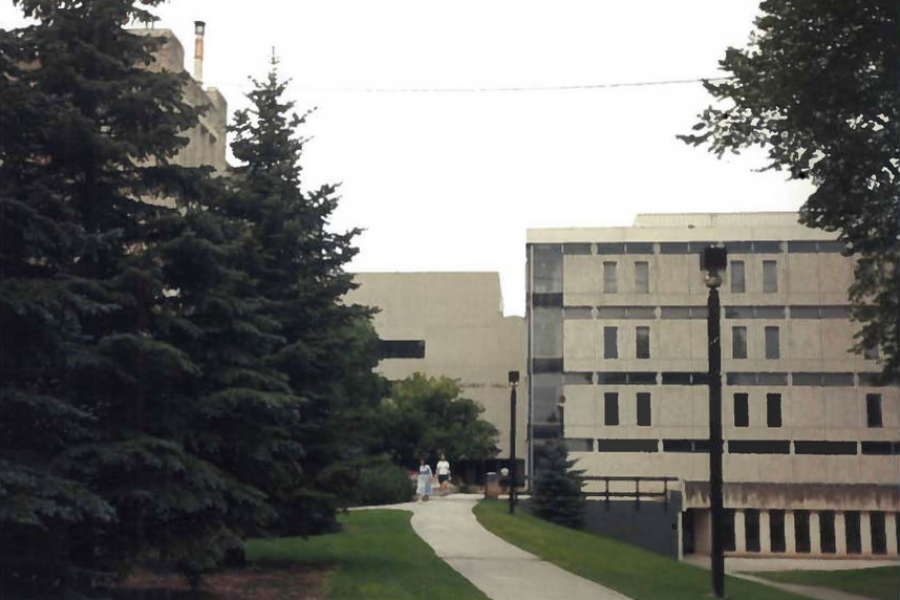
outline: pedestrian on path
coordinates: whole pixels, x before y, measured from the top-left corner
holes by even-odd
[[[434,477],[430,466],[428,465],[424,456],[420,457],[420,463],[417,482],[417,499],[419,502],[428,501],[431,494],[432,482]]]
[[[450,464],[447,460],[445,454],[441,452],[440,459],[437,463],[436,468],[436,472],[441,492],[445,494],[449,486],[450,474]]]

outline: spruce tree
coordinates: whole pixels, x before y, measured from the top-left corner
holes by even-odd
[[[329,220],[337,205],[336,185],[324,185],[312,191],[303,190],[300,162],[306,140],[296,135],[309,113],[299,116],[293,112],[294,103],[283,98],[287,86],[277,75],[277,60],[273,58],[269,76],[248,94],[252,107],[235,114],[233,150],[239,164],[230,181],[230,214],[251,223],[251,239],[246,242],[243,267],[268,303],[264,313],[276,322],[283,341],[267,358],[286,377],[293,393],[302,398],[299,425],[293,429],[294,440],[303,446],[302,477],[290,494],[276,499],[283,531],[304,534],[326,531],[335,527],[335,508],[339,500],[335,482],[347,480],[341,466],[363,449],[359,435],[365,431],[366,414],[378,402],[382,389],[380,378],[371,372],[377,361],[377,339],[368,321],[371,309],[342,302],[344,295],[355,287],[344,267],[358,251],[352,244],[359,230],[337,233],[329,230]]]
[[[573,469],[576,461],[569,459],[565,442],[561,440],[550,440],[535,448],[535,487],[532,499],[533,513],[539,517],[555,523],[575,528],[581,527],[583,523],[586,498],[582,490],[584,485],[583,470]]]
[[[197,123],[197,111],[182,100],[183,76],[145,69],[164,39],[129,34],[122,24],[154,19],[147,10],[160,0],[13,0],[36,25],[0,33],[0,229],[0,329],[0,443],[3,449],[0,470],[0,580],[4,594],[41,595],[91,589],[126,571],[140,557],[153,556],[202,564],[225,533],[253,528],[268,516],[263,494],[196,454],[198,391],[205,389],[205,374],[192,355],[165,340],[174,322],[185,322],[172,306],[172,287],[156,247],[167,224],[180,220],[180,213],[143,202],[145,197],[161,194],[180,200],[183,193],[202,191],[207,174],[168,163],[185,141],[177,135]]]

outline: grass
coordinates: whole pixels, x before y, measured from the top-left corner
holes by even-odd
[[[615,590],[636,600],[707,600],[711,594],[710,573],[706,570],[658,555],[607,537],[567,528],[544,521],[519,510],[515,515],[508,515],[506,503],[483,501],[478,504],[474,511],[479,522],[487,529],[505,540],[566,570]],[[725,589],[729,600],[808,600],[807,598],[782,591],[761,584],[726,576]]]
[[[327,598],[331,600],[420,600],[425,597],[431,600],[488,600],[483,594],[436,555],[432,549],[413,532],[410,523],[411,513],[391,510],[353,511],[341,519],[345,529],[341,533],[307,538],[285,538],[254,540],[247,544],[248,559],[257,563],[268,561],[280,562],[292,561],[308,564],[330,566],[334,569],[326,584]]]
[[[802,585],[831,588],[878,600],[897,600],[900,593],[900,568],[895,566],[864,569],[829,571],[805,571],[763,572],[753,573],[753,575],[774,581]]]

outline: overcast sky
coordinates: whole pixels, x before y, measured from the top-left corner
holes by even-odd
[[[784,173],[753,171],[764,164],[760,153],[721,160],[674,139],[676,134],[688,132],[710,100],[700,83],[591,89],[495,91],[499,88],[547,88],[664,81],[716,77],[726,46],[745,46],[758,10],[758,0],[502,1],[434,1],[172,0],[156,9],[162,27],[172,28],[182,42],[191,69],[194,19],[207,21],[204,83],[221,88],[232,110],[244,106],[249,74],[264,78],[273,46],[280,58],[280,73],[293,80],[288,92],[300,109],[319,108],[301,133],[312,138],[304,158],[307,188],[326,182],[341,182],[341,204],[332,222],[334,229],[365,228],[358,242],[361,252],[349,268],[355,271],[498,271],[501,275],[506,314],[524,314],[525,233],[527,228],[628,226],[638,212],[680,212],[797,210],[810,190],[805,184],[787,182]],[[0,0],[0,22],[5,29],[22,24],[11,0]]]

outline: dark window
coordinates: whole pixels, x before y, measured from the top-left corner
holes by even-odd
[[[753,250],[752,246],[752,242],[746,241],[747,242],[737,241],[735,242],[725,242],[725,246],[729,254],[750,254]]]
[[[625,253],[625,245],[622,243],[598,243],[596,246],[596,251],[597,255],[620,255]]]
[[[591,248],[592,244],[588,243],[567,243],[563,245],[563,250],[564,254],[569,255],[591,255]]]
[[[635,263],[635,291],[638,293],[649,293],[650,289],[649,282],[649,263],[647,262],[640,261]]]
[[[791,374],[792,385],[797,386],[822,386],[822,373],[808,373],[796,372]]]
[[[787,373],[767,372],[763,372],[761,373],[757,373],[756,378],[758,385],[769,386],[787,386]]]
[[[779,328],[774,326],[767,326],[765,329],[765,355],[766,359],[780,359],[780,335]]]
[[[885,513],[881,512],[870,512],[870,529],[872,549],[872,553],[878,555],[882,555],[887,553],[887,544],[885,518]]]
[[[796,553],[811,553],[810,528],[810,523],[809,512],[805,510],[797,510],[793,512],[794,519],[795,545]]]
[[[663,439],[663,451],[677,453],[708,453],[710,448],[709,440],[697,439]]]
[[[763,261],[763,292],[768,293],[773,293],[778,291],[777,278],[777,261]]]
[[[626,307],[626,318],[631,319],[656,319],[655,309],[654,307]]]
[[[730,440],[728,443],[728,452],[732,454],[790,454],[791,441],[787,440]]]
[[[534,244],[532,250],[533,264],[532,268],[533,278],[533,293],[561,293],[563,288],[562,283],[563,276],[562,261],[562,246],[558,244]]]
[[[754,308],[754,318],[761,319],[785,319],[785,307],[781,306],[758,306]]]
[[[687,243],[679,242],[670,242],[666,243],[660,243],[660,254],[686,254],[690,251]]]
[[[760,526],[759,511],[755,509],[747,509],[744,511],[745,521],[745,536],[746,550],[749,552],[760,552]]]
[[[617,262],[603,262],[603,293],[617,293]]]
[[[730,277],[731,283],[731,293],[743,293],[746,291],[745,284],[745,278],[744,261],[731,261]]]
[[[824,319],[845,319],[849,318],[849,307],[837,305],[835,306],[820,306],[819,309],[820,317]]]
[[[866,404],[867,426],[871,428],[879,428],[883,426],[882,411],[882,398],[880,394],[866,394]]]
[[[591,385],[593,382],[593,372],[567,372],[563,374],[563,383],[566,385]]]
[[[753,249],[754,253],[764,253],[769,254],[780,253],[782,250],[781,242],[775,241],[753,241]]]
[[[817,243],[814,241],[788,241],[788,253],[817,253]]]
[[[834,511],[821,511],[819,515],[820,536],[822,553],[836,554],[835,515]]]
[[[563,309],[563,318],[567,320],[589,320],[593,319],[592,310],[590,307],[567,307]]]
[[[598,372],[598,384],[611,385],[656,385],[656,372]]]
[[[658,440],[654,439],[597,439],[597,448],[598,452],[639,452],[654,453],[658,452]]]
[[[741,372],[733,373],[726,373],[726,385],[733,386],[754,386],[758,385],[763,386],[787,386],[787,373],[771,372],[758,373],[750,372]]]
[[[636,357],[639,359],[650,359],[650,331],[649,327],[636,327]]]
[[[603,327],[604,337],[604,351],[603,355],[604,359],[618,359],[617,338],[617,327]]]
[[[689,307],[677,307],[665,306],[661,308],[661,319],[690,319],[690,311]]]
[[[853,441],[794,441],[794,453],[800,455],[857,455],[857,442]]]
[[[900,455],[900,442],[880,441],[863,441],[860,443],[861,447],[861,454],[866,455]]]
[[[820,311],[818,306],[790,306],[790,315],[791,319],[820,319]]]
[[[605,385],[623,385],[628,383],[627,372],[600,372],[598,375],[598,384]]]
[[[379,345],[379,355],[382,359],[405,358],[420,359],[425,357],[425,340],[380,340]]]
[[[747,343],[747,328],[743,326],[732,327],[732,359],[746,359],[748,354]]]
[[[690,373],[692,372],[662,372],[662,385],[706,385],[708,382],[708,374],[700,372]]]
[[[598,307],[598,317],[601,319],[623,319],[627,318],[627,312],[626,307],[614,306],[608,307]]]
[[[862,554],[861,535],[861,524],[860,513],[857,511],[844,511],[846,540],[846,549],[848,554]]]
[[[534,293],[532,296],[532,306],[537,307],[559,307],[563,306],[563,293]]]
[[[767,427],[777,428],[782,426],[782,417],[781,394],[777,393],[768,393],[766,397],[767,399]]]
[[[822,373],[822,385],[825,387],[854,387],[854,378],[853,373]]]
[[[608,426],[614,426],[619,425],[619,417],[618,394],[616,393],[606,392],[608,393],[604,393],[604,423]]]
[[[847,247],[845,243],[837,241],[820,241],[817,245],[817,249],[819,253],[842,253]]]
[[[654,254],[653,243],[632,242],[628,242],[625,246],[626,246],[625,251],[628,254]]]
[[[532,373],[559,373],[563,371],[564,366],[564,362],[562,358],[536,358],[532,360]]]
[[[636,394],[637,402],[637,426],[651,426],[651,397],[650,393],[645,393],[641,392]]]
[[[773,553],[783,553],[786,551],[785,528],[785,514],[783,510],[770,510],[769,515],[770,531],[768,532],[770,536],[770,548]]]
[[[749,427],[749,397],[747,393],[734,393],[734,427]]]

